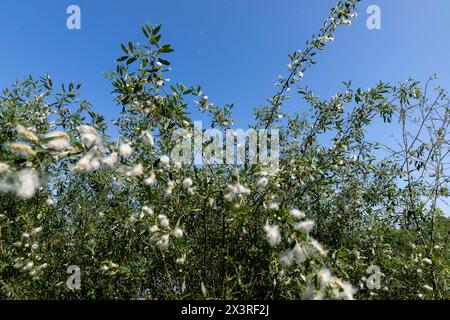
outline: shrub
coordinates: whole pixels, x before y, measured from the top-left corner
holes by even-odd
[[[280,142],[279,167],[275,169],[266,163],[224,165],[210,164],[180,164],[169,157],[175,145],[172,137],[180,128],[193,135],[188,109],[193,104],[211,119],[211,126],[222,130],[233,127],[232,104],[221,107],[211,103],[199,86],[169,85],[163,80],[169,64],[165,54],[173,51],[170,45],[161,43],[160,26],[144,25],[145,44],[122,44],[123,53],[114,71],[108,73],[121,114],[113,123],[119,132],[117,139],[110,139],[104,117],[92,111],[88,102],[81,100],[77,92],[81,85],[70,84],[57,92],[49,75],[34,81],[31,76],[3,90],[0,100],[0,205],[0,297],[7,299],[329,299],[440,299],[448,297],[449,253],[448,247],[449,223],[441,208],[448,195],[448,137],[449,113],[447,92],[440,88],[430,94],[431,79],[423,86],[412,79],[396,85],[380,82],[371,89],[353,88],[349,81],[329,100],[322,100],[301,83],[304,72],[314,63],[314,56],[333,40],[336,29],[354,19],[356,1],[352,0],[337,4],[317,35],[307,42],[306,49],[289,54],[288,75],[279,79],[277,93],[263,106],[255,109],[255,129],[279,128]],[[366,139],[366,131],[373,121],[400,124],[399,146],[395,148]],[[308,108],[305,112],[288,114],[281,111],[293,88]],[[79,266],[82,286],[74,288],[66,285],[68,266]],[[200,141],[206,147],[213,141]]]

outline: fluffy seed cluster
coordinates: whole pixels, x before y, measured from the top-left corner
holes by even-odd
[[[264,227],[265,232],[266,230],[266,238],[268,242],[271,246],[275,246],[279,244],[280,243],[282,239],[281,234],[279,230],[279,226],[273,225],[269,225],[268,221]]]
[[[121,144],[119,148],[119,152],[120,156],[124,157],[125,158],[131,156],[131,155],[133,152],[133,150],[130,144],[128,143],[123,143],[125,144]]]
[[[243,185],[239,184],[231,184],[227,186],[227,188],[228,192],[224,196],[226,200],[231,201],[244,197],[250,194],[251,190]]]
[[[0,180],[0,192],[15,192],[17,196],[23,199],[28,199],[32,198],[37,190],[41,184],[39,176],[35,169],[27,168],[22,169],[16,172],[9,172],[9,166],[1,166],[0,164],[0,169],[4,170],[3,173],[7,173],[14,176],[14,179],[9,179],[8,175]]]
[[[47,133],[44,137],[45,140],[48,140],[47,144],[47,148],[56,151],[64,151],[70,148],[69,136],[64,132],[58,131]]]
[[[353,297],[356,291],[350,284],[336,277],[331,275],[331,273],[328,269],[324,268],[316,273],[314,279],[311,279],[310,283],[305,292],[303,298],[309,300],[337,299],[342,300],[353,300]]]
[[[78,127],[79,134],[80,132],[80,137],[82,141],[86,147],[90,147],[97,143],[99,143],[101,139],[100,138],[96,129],[91,126],[87,125],[82,125]]]

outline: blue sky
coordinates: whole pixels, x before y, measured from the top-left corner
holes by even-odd
[[[113,70],[114,60],[121,55],[119,44],[129,40],[137,42],[143,39],[139,27],[147,21],[153,24],[162,24],[163,39],[176,49],[170,56],[173,70],[170,79],[187,84],[202,84],[210,99],[217,104],[234,103],[236,107],[236,126],[242,127],[251,122],[253,107],[264,103],[275,91],[274,84],[278,75],[286,73],[287,54],[297,49],[302,49],[306,40],[319,29],[329,10],[338,1],[324,0],[168,0],[161,1],[145,0],[112,1],[108,0],[42,0],[38,2],[18,0],[2,0],[0,4],[0,34],[3,49],[0,53],[0,84],[3,88],[13,81],[29,74],[38,76],[48,72],[56,83],[69,82],[83,83],[81,95],[93,103],[95,111],[100,112],[110,119],[119,113],[111,95],[112,87],[101,72]],[[331,97],[340,88],[342,80],[352,80],[355,85],[366,87],[372,86],[379,80],[394,82],[406,80],[409,76],[425,81],[432,72],[440,75],[439,84],[450,89],[450,0],[381,0],[377,1],[362,1],[358,7],[360,14],[351,27],[339,28],[335,41],[317,56],[318,64],[310,69],[305,76],[305,82],[323,98]],[[66,26],[66,9],[71,3],[81,7],[82,30],[68,30]],[[369,30],[366,26],[366,9],[371,3],[381,7],[382,30]]]

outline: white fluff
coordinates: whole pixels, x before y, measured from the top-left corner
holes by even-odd
[[[16,194],[20,197],[26,199],[32,198],[40,184],[38,175],[35,170],[29,169],[24,169],[20,171],[19,170],[18,174],[18,185],[16,190]]]
[[[119,148],[119,154],[123,157],[128,157],[132,154],[133,150],[130,144],[122,144]]]
[[[154,144],[154,139],[150,131],[144,131],[142,134],[142,139],[144,143],[150,146],[153,146]]]
[[[290,215],[296,218],[300,219],[305,217],[305,213],[304,212],[297,209],[291,209],[289,212]]]
[[[273,225],[266,224],[264,228],[264,229],[266,232],[266,238],[269,243],[271,246],[275,246],[279,244],[281,241],[281,235],[278,226],[271,226]]]

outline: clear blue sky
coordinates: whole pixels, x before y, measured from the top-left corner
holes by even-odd
[[[110,119],[119,112],[110,94],[112,88],[101,72],[114,69],[114,60],[121,55],[119,44],[128,40],[141,41],[140,26],[148,21],[154,24],[163,24],[163,38],[177,50],[170,55],[173,70],[170,79],[188,84],[202,84],[210,99],[218,104],[235,103],[238,112],[236,126],[244,126],[251,121],[253,107],[262,103],[275,92],[274,85],[277,75],[286,73],[287,54],[303,47],[306,40],[319,29],[329,10],[337,1],[325,0],[145,0],[114,1],[108,0],[42,0],[38,1],[2,0],[0,4],[0,36],[2,43],[0,54],[0,84],[3,88],[16,79],[31,74],[35,76],[49,73],[56,83],[72,81],[83,84],[81,95],[93,103],[95,111],[103,113]],[[335,41],[317,57],[318,63],[305,76],[305,82],[323,98],[333,96],[343,80],[353,80],[355,85],[372,86],[379,80],[395,82],[410,77],[425,81],[431,73],[440,73],[440,84],[450,89],[450,0],[382,0],[377,1],[362,1],[359,5],[360,16],[352,26],[339,29]],[[66,8],[71,4],[79,5],[82,11],[82,30],[71,30],[66,29]],[[381,7],[382,30],[366,29],[366,9],[371,3]]]

